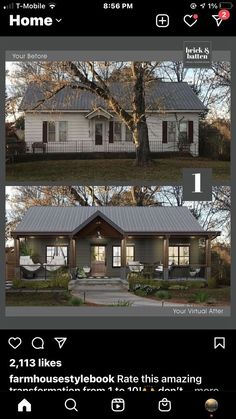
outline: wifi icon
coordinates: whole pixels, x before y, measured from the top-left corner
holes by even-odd
[[[49,3],[48,6],[52,9],[54,9],[56,7],[56,3]]]

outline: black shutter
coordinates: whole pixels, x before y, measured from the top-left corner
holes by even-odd
[[[163,121],[162,124],[162,143],[167,143],[167,121]]]
[[[113,126],[114,122],[112,121],[110,121],[109,124],[109,143],[113,143],[114,141],[113,130]]]
[[[42,133],[43,143],[47,143],[47,139],[48,127],[48,123],[47,121],[43,121],[42,129]]]
[[[193,121],[188,121],[188,135],[189,143],[193,143]]]

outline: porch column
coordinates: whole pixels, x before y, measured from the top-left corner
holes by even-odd
[[[208,281],[210,279],[211,275],[211,238],[209,235],[206,239],[205,253],[206,261],[206,280]]]
[[[76,267],[76,252],[75,239],[71,238],[70,237],[69,244],[69,268],[71,269]]]
[[[14,237],[14,242],[15,258],[15,272],[16,276],[20,278],[20,266],[20,241],[18,237]]]
[[[122,241],[121,242],[121,279],[126,279],[126,241],[127,243],[126,237],[123,237]]]
[[[169,240],[169,236],[165,236],[164,238],[163,247],[163,278],[164,280],[168,280],[169,274]]]

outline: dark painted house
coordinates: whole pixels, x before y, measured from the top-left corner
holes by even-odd
[[[86,267],[92,277],[120,277],[125,278],[132,264],[139,266],[144,274],[147,267],[153,267],[153,273],[160,273],[160,277],[167,279],[197,276],[205,279],[209,278],[211,269],[211,240],[218,236],[221,232],[209,231],[204,231],[187,207],[54,207],[38,206],[29,209],[21,222],[12,234],[15,242],[16,265],[25,267],[39,275],[42,269],[55,270],[60,266],[67,266],[71,269],[77,267]]]

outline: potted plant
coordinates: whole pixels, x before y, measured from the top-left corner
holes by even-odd
[[[86,274],[83,268],[84,267],[78,267],[77,270],[76,277],[81,279],[86,278]]]

